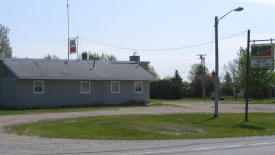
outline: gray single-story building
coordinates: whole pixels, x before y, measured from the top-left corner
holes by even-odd
[[[87,106],[95,104],[120,104],[131,101],[144,101],[145,103],[149,103],[150,94],[149,81],[155,79],[146,71],[149,62],[140,62],[138,56],[131,56],[132,59],[138,61],[113,61],[115,62],[107,61],[72,60],[71,61],[63,60],[28,59],[18,59],[14,58],[6,59],[0,59],[0,106],[6,108],[45,108],[71,106]]]

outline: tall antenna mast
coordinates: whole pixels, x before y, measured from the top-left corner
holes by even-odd
[[[68,50],[67,48],[68,52],[68,61],[69,61],[70,47],[69,49],[70,44],[70,40],[69,29],[69,0],[67,0],[67,20],[68,24],[67,22],[68,26]]]

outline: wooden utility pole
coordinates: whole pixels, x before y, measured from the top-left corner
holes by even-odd
[[[202,69],[201,67],[202,71],[202,87],[203,99],[206,100],[206,77],[205,73],[206,75],[205,68],[205,56],[208,56],[205,54],[200,54],[196,56],[199,56],[199,59],[201,59],[201,65]]]
[[[67,0],[67,31],[68,35],[67,33],[68,37],[68,45],[67,50],[68,54],[68,58],[67,58],[69,62],[70,50],[70,34],[69,27],[70,29],[69,24],[69,0]]]

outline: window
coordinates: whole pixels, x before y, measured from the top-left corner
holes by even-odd
[[[111,93],[120,93],[120,81],[111,81]]]
[[[84,94],[89,94],[91,89],[90,88],[90,81],[81,81],[81,93]]]
[[[44,81],[42,80],[34,80],[33,83],[33,93],[38,94],[43,94],[44,92]]]
[[[134,92],[137,93],[143,93],[143,81],[134,81]]]

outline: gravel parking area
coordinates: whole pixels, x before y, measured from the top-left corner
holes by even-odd
[[[80,152],[89,154],[97,150],[113,150],[130,148],[136,144],[141,148],[146,147],[150,144],[150,147],[155,146],[164,145],[164,141],[151,141],[149,144],[149,141],[107,141],[85,140],[75,140],[53,139],[42,138],[21,136],[6,134],[3,128],[6,125],[11,125],[21,123],[26,123],[45,120],[80,117],[108,116],[115,115],[127,115],[131,114],[135,115],[142,114],[158,114],[181,113],[213,113],[214,109],[214,103],[193,102],[191,103],[167,103],[170,104],[175,104],[180,106],[178,107],[167,106],[153,107],[134,107],[122,108],[114,110],[103,110],[95,111],[77,112],[55,113],[32,114],[22,115],[12,115],[0,116],[0,154],[62,154],[79,154]],[[222,113],[244,113],[244,104],[219,104],[219,111]],[[250,104],[249,107],[249,112],[275,113],[275,105],[271,104]],[[175,144],[179,141],[182,143],[186,143],[191,140],[177,140],[170,144]],[[136,146],[131,148],[137,148]]]

